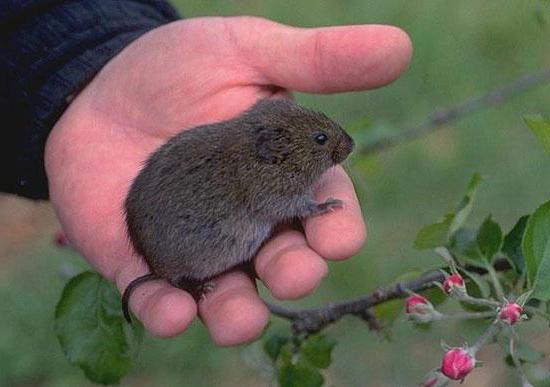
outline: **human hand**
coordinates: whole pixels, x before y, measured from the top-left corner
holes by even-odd
[[[132,181],[149,155],[178,131],[234,117],[250,107],[260,98],[288,95],[290,90],[315,93],[331,93],[374,88],[391,82],[407,67],[411,54],[411,44],[406,34],[395,27],[373,25],[299,29],[256,18],[238,17],[234,18],[202,18],[183,20],[160,27],[140,37],[110,61],[74,100],[52,130],[47,142],[45,158],[52,204],[70,241],[102,275],[111,280],[123,291],[131,280],[149,271],[143,259],[131,248],[126,231],[123,214],[123,203]],[[329,214],[305,220],[303,233],[290,229],[280,230],[258,253],[254,263],[257,274],[274,296],[281,299],[295,299],[311,293],[328,271],[325,260],[341,260],[353,255],[362,247],[366,232],[359,204],[350,180],[341,167],[334,167],[323,176],[316,189],[316,199],[321,202],[330,197],[339,198],[346,203],[344,208]],[[132,296],[130,306],[152,335],[167,337],[182,333],[198,313],[208,329],[214,342],[219,345],[233,345],[252,340],[261,334],[269,318],[269,312],[257,293],[253,280],[243,272],[236,270],[218,277],[214,290],[197,305],[189,294],[160,280],[142,285]]]

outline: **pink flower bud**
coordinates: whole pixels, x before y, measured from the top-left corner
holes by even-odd
[[[523,312],[523,307],[516,303],[512,303],[506,302],[500,310],[498,315],[501,320],[513,326],[520,318]]]
[[[466,349],[456,347],[449,349],[443,358],[441,368],[441,372],[450,379],[455,380],[463,380],[472,370],[476,364],[475,359]]]
[[[447,277],[444,282],[443,285],[444,292],[449,295],[457,291],[461,292],[465,292],[465,284],[464,280],[460,274],[456,273],[454,273]]]
[[[426,314],[432,311],[433,307],[429,301],[424,297],[415,293],[414,295],[410,296],[406,299],[406,314]]]
[[[69,246],[69,242],[66,236],[63,231],[58,231],[54,236],[54,243],[57,247],[64,248]]]
[[[424,297],[418,294],[414,294],[406,299],[406,314],[410,319],[419,323],[426,323],[437,319],[441,316],[434,308],[432,304]]]

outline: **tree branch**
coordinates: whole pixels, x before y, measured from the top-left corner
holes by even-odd
[[[367,155],[378,153],[401,144],[406,143],[428,134],[442,128],[447,123],[458,120],[466,116],[477,112],[483,109],[501,105],[516,96],[520,95],[537,86],[550,82],[550,68],[525,75],[511,82],[498,87],[486,94],[481,96],[472,98],[460,104],[448,108],[435,113],[424,122],[417,126],[405,130],[398,134],[386,137],[365,145],[359,151],[360,154]]]
[[[323,329],[328,325],[337,321],[346,315],[353,315],[365,319],[365,317],[374,318],[369,309],[375,306],[394,299],[406,298],[410,292],[418,292],[435,287],[437,283],[443,283],[445,277],[441,270],[434,270],[426,273],[415,279],[396,283],[388,286],[382,287],[367,295],[351,300],[330,303],[319,307],[300,309],[291,309],[279,305],[268,303],[267,306],[272,314],[291,321],[292,325],[292,329],[295,334],[306,333],[317,333]],[[500,271],[508,270],[510,267],[508,263],[505,259],[498,259],[495,263],[495,270]],[[475,271],[480,274],[487,274],[486,270],[479,268],[475,268]],[[468,270],[473,271],[474,268],[468,267]]]
[[[434,286],[434,282],[442,283],[445,279],[443,274],[440,270],[436,270],[427,273],[416,279],[409,281],[401,282],[388,286],[377,289],[372,293],[360,298],[340,302],[330,303],[320,307],[297,310],[289,309],[279,305],[271,304],[267,305],[272,314],[292,321],[292,328],[295,333],[315,333],[346,315],[362,315],[370,308],[386,301],[408,296],[408,291],[417,292]]]

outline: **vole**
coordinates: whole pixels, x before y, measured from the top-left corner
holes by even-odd
[[[130,322],[128,301],[132,291],[143,282],[155,279],[165,279],[174,286],[187,290],[196,296],[196,289],[218,275],[251,259],[279,223],[295,219],[321,215],[342,206],[342,201],[332,198],[318,204],[314,198],[312,188],[323,172],[346,159],[355,146],[352,138],[337,124],[322,113],[315,112],[286,99],[262,99],[241,115],[231,120],[197,127],[183,131],[173,137],[150,156],[132,184],[124,204],[128,234],[135,249],[148,263],[151,273],[133,280],[123,293],[122,306],[125,318]]]

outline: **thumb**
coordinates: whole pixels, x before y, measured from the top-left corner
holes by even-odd
[[[370,89],[382,86],[396,79],[408,66],[412,53],[412,44],[407,34],[397,27],[381,25],[360,25],[314,28],[295,28],[259,18],[241,17],[227,20],[235,44],[251,67],[256,71],[261,84],[272,85],[304,92],[329,93]]]

